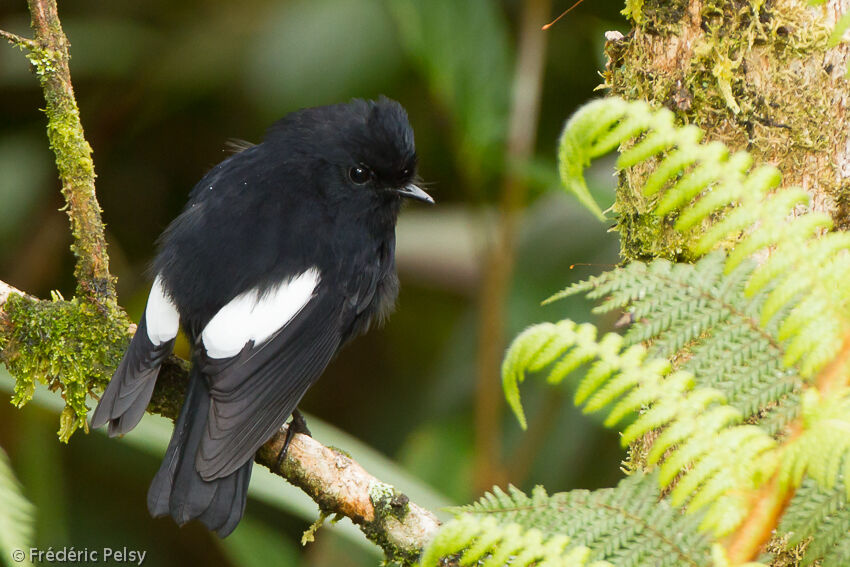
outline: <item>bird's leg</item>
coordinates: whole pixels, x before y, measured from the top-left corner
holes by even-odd
[[[292,417],[288,426],[283,446],[277,457],[276,466],[276,470],[280,470],[281,465],[284,459],[291,441],[295,433],[299,433],[312,437],[310,430],[307,427],[305,418],[297,408],[292,413]]]
[[[312,436],[311,432],[307,426],[306,420],[301,412],[296,408],[292,413],[292,418],[289,425],[289,429],[295,433],[303,434],[309,437],[313,437]]]

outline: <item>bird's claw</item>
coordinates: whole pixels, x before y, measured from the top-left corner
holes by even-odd
[[[283,446],[278,455],[275,469],[279,471],[293,437],[295,433],[303,434],[312,437],[311,433],[306,424],[306,420],[299,410],[295,409],[292,414],[292,417],[288,425]]]

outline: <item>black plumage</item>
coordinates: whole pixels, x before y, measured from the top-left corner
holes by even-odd
[[[416,186],[416,158],[413,137],[404,109],[396,102],[384,98],[301,110],[285,117],[270,128],[263,143],[246,148],[215,166],[195,187],[183,212],[163,233],[152,269],[156,279],[138,330],[94,414],[93,428],[109,422],[109,435],[124,434],[138,423],[149,401],[160,363],[172,350],[178,320],[194,346],[188,392],[164,460],[148,492],[148,507],[153,516],[170,514],[180,525],[196,517],[222,537],[232,532],[243,513],[254,453],[284,422],[342,345],[368,328],[371,322],[386,316],[396,300],[398,285],[394,263],[396,219],[404,196],[431,202],[431,198]]]

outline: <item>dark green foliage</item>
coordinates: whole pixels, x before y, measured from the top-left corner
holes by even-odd
[[[839,482],[830,490],[823,489],[816,481],[806,479],[795,495],[779,527],[779,535],[788,536],[788,546],[795,546],[802,543],[814,535],[818,535],[807,545],[801,564],[805,566],[812,565],[815,561],[822,560],[821,567],[846,567],[850,562],[850,511],[843,482]]]
[[[461,513],[497,518],[500,524],[516,523],[526,529],[537,529],[550,538],[561,533],[571,539],[568,548],[583,546],[590,549],[589,560],[606,560],[620,567],[699,565],[710,564],[711,540],[706,534],[698,531],[701,514],[686,515],[659,496],[657,475],[637,473],[622,480],[616,488],[593,491],[578,490],[550,495],[541,487],[535,488],[530,497],[512,486],[505,492],[497,488],[475,504],[458,509]]]
[[[723,393],[727,403],[741,411],[745,419],[768,423],[770,433],[777,433],[799,413],[799,378],[793,370],[781,365],[784,349],[777,335],[777,317],[763,329],[758,322],[767,291],[748,296],[744,292],[745,285],[755,266],[750,262],[744,262],[728,275],[724,275],[725,254],[715,251],[693,264],[674,264],[663,259],[646,264],[637,262],[572,285],[552,299],[583,292],[591,299],[604,300],[593,312],[625,311],[634,322],[625,334],[626,345],[650,342],[649,355],[674,360],[675,366],[693,373],[697,385],[715,388]]]

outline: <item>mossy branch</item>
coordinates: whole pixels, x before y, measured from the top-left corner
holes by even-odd
[[[37,379],[62,392],[67,404],[59,434],[66,440],[74,429],[85,425],[85,394],[104,387],[135,328],[116,302],[114,279],[110,274],[101,211],[95,195],[95,176],[91,148],[84,135],[70,77],[68,41],[61,28],[55,0],[29,0],[34,40],[0,30],[0,37],[29,52],[27,56],[45,94],[49,145],[54,152],[74,238],[72,249],[76,257],[77,297],[69,302],[57,294],[51,301],[41,301],[0,281],[0,359],[24,386],[15,395],[20,405],[26,402]],[[391,487],[372,476],[349,457],[306,436],[296,434],[280,467],[276,460],[285,439],[285,426],[258,451],[255,461],[302,489],[317,503],[322,513],[348,516],[391,559],[407,564],[416,561],[422,548],[433,538],[440,524],[434,515]],[[174,420],[180,411],[188,379],[187,364],[174,356],[165,363],[148,410]]]
[[[440,523],[432,513],[409,501],[408,497],[371,475],[355,461],[340,451],[326,447],[310,437],[295,434],[284,461],[278,467],[277,456],[282,448],[286,433],[285,425],[257,453],[256,462],[300,488],[317,503],[322,513],[345,515],[358,525],[367,537],[382,548],[388,558],[405,563],[415,562],[422,548],[436,535]],[[55,305],[72,304],[66,300],[40,301],[0,281],[0,344],[5,364],[11,351],[17,352],[17,346],[10,346],[22,330],[15,325],[28,326],[24,314],[51,308]],[[188,379],[188,363],[172,356],[163,365],[148,411],[175,420],[180,410]],[[59,346],[51,340],[46,346],[51,352],[68,348],[94,348],[90,345]],[[103,355],[120,355],[121,345],[112,345]],[[136,329],[125,325],[123,333],[129,337]],[[85,330],[87,335],[94,335],[105,327]],[[7,310],[13,304],[27,305],[25,309]],[[48,364],[43,360],[29,360],[28,364]],[[39,333],[48,331],[37,327]]]
[[[0,30],[0,37],[4,38],[11,44],[22,49],[35,50],[39,47],[37,45],[33,40],[19,36],[15,34],[2,30]]]
[[[77,294],[111,307],[115,302],[114,280],[110,274],[101,211],[95,195],[95,174],[91,148],[85,137],[71,81],[69,66],[69,43],[60,24],[55,0],[28,0],[34,39],[28,39],[0,30],[0,35],[14,45],[28,51],[27,57],[43,89],[46,105],[48,139],[55,156],[73,236],[72,250],[76,258]]]

